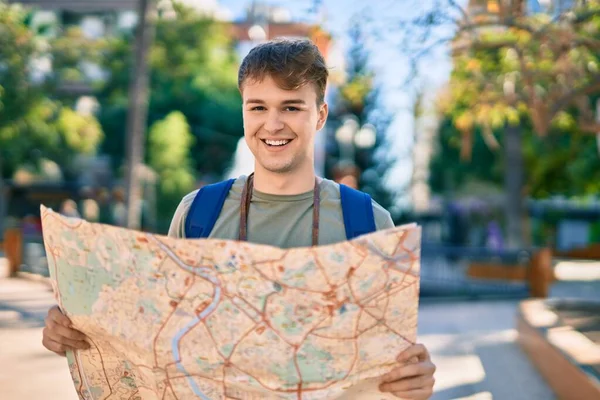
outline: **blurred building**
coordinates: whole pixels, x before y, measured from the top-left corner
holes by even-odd
[[[239,53],[242,59],[249,52],[252,47],[261,42],[281,37],[292,38],[310,38],[319,48],[319,49],[326,59],[328,58],[330,47],[332,43],[330,35],[317,24],[310,24],[294,21],[290,12],[286,9],[282,7],[269,5],[261,2],[254,1],[247,7],[245,18],[239,21],[234,22],[232,26],[232,35],[237,40]]]

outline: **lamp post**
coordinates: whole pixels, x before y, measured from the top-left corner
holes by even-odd
[[[355,163],[355,150],[356,148],[365,150],[373,147],[376,142],[376,128],[370,123],[365,124],[361,127],[357,118],[353,115],[348,115],[343,118],[343,122],[336,131],[335,136],[336,140],[340,146],[342,159]]]
[[[355,174],[354,178],[357,182],[359,178],[359,172],[356,164],[356,150],[367,150],[373,148],[376,142],[376,129],[372,124],[368,123],[361,126],[357,117],[353,115],[347,115],[342,118],[342,123],[335,132],[335,138],[340,147],[340,161],[338,167],[342,175],[342,180],[353,173]]]

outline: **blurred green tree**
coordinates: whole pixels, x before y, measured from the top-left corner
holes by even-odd
[[[560,176],[569,177],[574,169],[559,171],[567,164],[575,161],[579,152],[589,153],[586,147],[594,142],[590,135],[600,131],[600,124],[596,121],[594,96],[600,92],[600,80],[598,50],[600,46],[600,3],[596,1],[585,2],[555,17],[542,13],[528,15],[524,1],[497,1],[495,7],[484,12],[471,15],[463,10],[452,45],[454,66],[447,92],[441,97],[441,109],[456,129],[461,141],[460,154],[462,160],[471,160],[475,142],[474,135],[478,132],[490,149],[503,149],[502,168],[507,199],[508,238],[517,246],[522,245],[521,220],[524,215],[523,199],[527,196],[578,191],[565,186],[565,179],[552,179]],[[577,162],[577,170],[592,171],[597,164],[597,157]],[[591,186],[579,178],[571,182],[581,188]],[[550,145],[558,143],[567,146],[549,153]]]
[[[162,195],[158,200],[159,217],[171,217],[174,209],[183,196],[192,191],[194,187],[195,180],[191,150],[195,140],[184,115],[180,112],[174,111],[169,114],[162,120],[156,121],[152,126],[149,133],[149,142],[148,151],[149,165],[155,170],[159,177],[160,191]]]
[[[31,12],[23,7],[0,2],[0,141],[1,173],[4,178],[11,177],[19,167],[26,166],[33,171],[41,167],[40,161],[51,160],[59,165],[63,173],[70,174],[69,160],[79,153],[94,154],[103,137],[103,133],[94,116],[82,116],[51,96],[52,92],[48,77],[36,67],[48,56],[46,39],[30,28]]]

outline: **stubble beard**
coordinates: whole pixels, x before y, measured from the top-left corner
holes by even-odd
[[[305,158],[302,154],[295,154],[288,159],[283,162],[264,163],[260,163],[263,168],[268,171],[273,173],[284,174],[291,172],[298,168],[302,164],[302,160]]]

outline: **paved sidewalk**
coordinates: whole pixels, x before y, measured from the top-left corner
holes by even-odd
[[[516,343],[517,333],[515,329],[517,301],[483,301],[471,302],[423,303],[420,308],[419,321],[419,341],[423,342],[431,352],[433,361],[437,366],[435,393],[431,400],[448,400],[453,399],[486,400],[492,399],[509,400],[554,400],[555,396]]]
[[[471,302],[425,303],[421,304],[419,320],[420,328],[420,341],[427,345],[438,368],[436,388],[433,400],[461,399],[478,400],[498,399],[503,400],[554,400],[553,395],[515,343],[515,313],[517,301],[498,301],[494,302]],[[65,359],[46,351],[40,343],[43,320],[47,310],[55,302],[47,285],[22,279],[0,279],[0,377],[1,399],[6,400],[76,400],[77,396],[73,388]]]
[[[0,384],[1,400],[74,400],[78,399],[72,383],[65,358],[55,355],[44,348],[41,343],[43,320],[49,307],[54,304],[53,296],[47,285],[22,279],[0,279]]]

